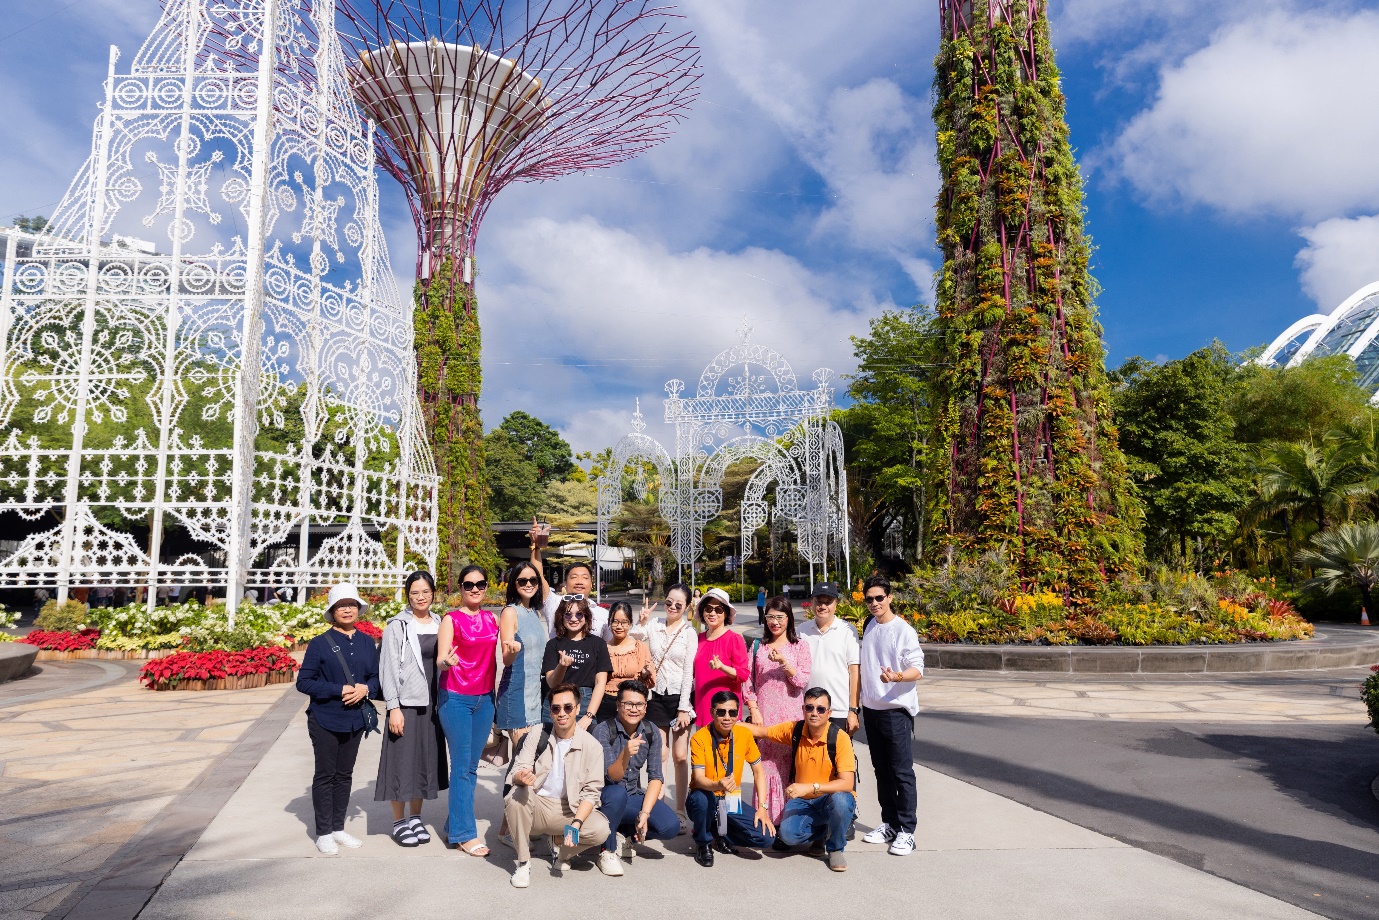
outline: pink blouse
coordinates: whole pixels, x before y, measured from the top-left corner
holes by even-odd
[[[719,638],[711,641],[700,636],[694,664],[696,723],[701,726],[707,726],[712,721],[711,700],[714,694],[721,690],[730,690],[739,697],[739,719],[746,715],[745,708],[741,707],[743,682],[749,675],[749,659],[743,636],[728,628]],[[737,677],[733,678],[711,667],[710,663],[715,653],[727,665],[735,669]]]
[[[457,665],[446,669],[442,681],[442,687],[449,692],[464,695],[477,695],[493,693],[496,682],[496,649],[499,633],[497,621],[491,611],[483,610],[473,615],[457,610],[448,613],[454,632],[454,649],[459,660]]]

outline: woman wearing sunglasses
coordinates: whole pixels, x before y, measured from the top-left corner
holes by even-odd
[[[731,691],[741,704],[743,682],[748,675],[749,661],[747,650],[742,636],[729,628],[733,621],[733,607],[726,592],[718,588],[711,588],[704,595],[697,608],[698,615],[705,628],[698,644],[694,661],[694,676],[696,708],[696,722],[701,726],[707,726],[711,720],[709,701],[720,691]]]
[[[632,633],[648,643],[655,672],[655,684],[648,703],[647,719],[662,732],[662,749],[673,759],[676,796],[676,813],[683,817],[689,782],[688,744],[694,716],[692,697],[694,682],[694,665],[699,637],[688,615],[689,589],[681,583],[667,589],[664,602],[666,611],[664,620],[654,617],[656,605],[644,602],[638,625],[633,627]]]
[[[527,728],[541,724],[543,686],[542,662],[548,635],[544,614],[545,591],[540,573],[527,561],[514,564],[508,575],[506,603],[500,617],[499,626],[505,666],[497,693],[497,728],[510,733],[514,749]]]
[[[436,659],[442,669],[438,710],[449,748],[451,768],[447,843],[474,857],[486,857],[490,849],[479,841],[474,809],[478,762],[495,720],[494,695],[497,668],[498,624],[492,613],[482,608],[488,584],[484,568],[471,564],[460,571],[461,606],[446,615],[439,628]]]
[[[548,692],[547,700],[542,717],[543,723],[550,724],[549,703],[549,690],[564,685],[572,685],[579,690],[579,728],[588,731],[594,716],[591,706],[602,700],[605,688],[613,670],[606,642],[599,636],[590,634],[591,610],[588,600],[583,595],[565,595],[556,610],[555,636],[546,645],[541,666]]]

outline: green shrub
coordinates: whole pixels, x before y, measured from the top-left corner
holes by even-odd
[[[35,622],[35,627],[41,631],[62,632],[75,632],[87,626],[87,617],[88,611],[86,605],[76,600],[69,600],[60,605],[54,598],[46,602],[42,608]]]
[[[1362,686],[1361,694],[1367,708],[1370,719],[1369,725],[1379,734],[1379,665],[1371,666],[1371,673]]]

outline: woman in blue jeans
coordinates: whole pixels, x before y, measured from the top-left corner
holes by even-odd
[[[484,569],[470,564],[460,574],[462,606],[446,615],[441,624],[437,644],[437,661],[442,669],[438,711],[450,756],[451,767],[447,843],[474,857],[486,857],[490,850],[478,838],[474,804],[478,761],[495,721],[494,694],[497,669],[498,622],[492,613],[481,608],[488,585]]]

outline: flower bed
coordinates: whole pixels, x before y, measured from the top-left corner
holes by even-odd
[[[140,680],[151,690],[185,690],[244,689],[291,681],[299,665],[284,648],[276,646],[262,646],[233,652],[220,650],[201,652],[182,651],[146,663],[140,670]]]

